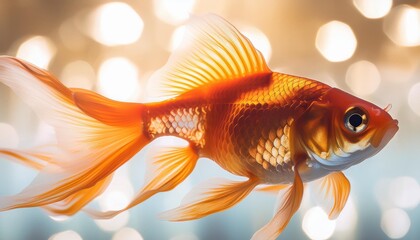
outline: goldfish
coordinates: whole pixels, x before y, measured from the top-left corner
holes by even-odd
[[[344,207],[350,193],[350,183],[342,171],[378,153],[398,131],[398,121],[389,116],[388,107],[383,109],[369,102],[315,80],[271,71],[260,53],[245,36],[223,18],[212,14],[192,19],[187,26],[187,32],[182,44],[169,58],[168,62],[149,78],[150,88],[164,96],[166,100],[146,103],[122,102],[112,100],[92,91],[66,87],[49,72],[17,58],[6,56],[0,57],[0,82],[9,87],[31,107],[40,118],[55,128],[57,140],[55,145],[26,150],[14,149],[0,149],[0,157],[24,164],[40,171],[34,180],[17,195],[0,197],[0,212],[18,208],[39,207],[53,215],[73,215],[81,210],[96,218],[110,218],[143,202],[158,193],[173,189],[187,178],[200,158],[209,158],[225,170],[246,179],[242,181],[223,179],[211,180],[200,185],[189,193],[177,208],[162,213],[160,217],[172,221],[183,221],[197,219],[231,208],[255,190],[283,193],[273,218],[254,234],[251,239],[274,239],[281,234],[300,205],[305,183],[319,180],[321,192],[334,203],[329,210],[329,218],[336,218]],[[146,170],[148,176],[144,185],[126,207],[117,211],[102,211],[86,208],[87,204],[104,191],[110,182],[114,172],[153,140],[165,136],[172,136],[187,140],[187,145],[162,148],[147,163]]]

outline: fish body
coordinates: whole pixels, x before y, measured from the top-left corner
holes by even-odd
[[[230,24],[218,16],[208,15],[191,21],[182,46],[171,56],[166,65],[156,72],[150,79],[150,92],[159,92],[166,96],[165,101],[146,103],[129,103],[113,101],[91,91],[67,88],[48,72],[16,58],[0,56],[0,81],[8,86],[33,107],[40,117],[56,128],[58,142],[54,149],[32,151],[0,149],[0,156],[28,165],[41,171],[39,176],[22,192],[14,196],[0,198],[0,210],[38,206],[55,215],[72,215],[81,210],[97,218],[109,218],[146,200],[157,193],[172,190],[192,172],[198,159],[204,157],[214,160],[220,167],[236,175],[247,177],[247,181],[233,181],[225,179],[213,179],[192,190],[178,208],[162,213],[162,218],[174,221],[193,220],[232,207],[244,198],[260,184],[269,184],[259,190],[285,192],[273,219],[253,235],[252,239],[274,239],[281,233],[299,207],[303,193],[303,182],[321,179],[321,190],[325,196],[334,199],[330,212],[330,218],[336,218],[345,205],[350,189],[350,183],[341,171],[374,155],[384,147],[398,130],[398,123],[384,110],[373,104],[314,80],[270,71],[261,54],[252,46],[251,42]],[[186,140],[188,145],[160,149],[160,153],[148,161],[146,183],[128,206],[120,210],[106,212],[85,208],[86,204],[103,192],[109,183],[113,172],[153,140],[165,136],[175,136]]]
[[[147,134],[153,138],[170,135],[182,138],[193,143],[198,150],[200,157],[205,157],[213,160],[228,171],[234,174],[247,177],[257,176],[263,183],[281,183],[285,184],[293,182],[293,170],[294,164],[291,160],[291,149],[293,144],[291,134],[293,121],[301,116],[314,100],[321,98],[330,87],[322,83],[313,80],[279,73],[267,73],[247,79],[238,79],[229,84],[216,84],[210,87],[206,86],[191,91],[174,99],[148,106]]]

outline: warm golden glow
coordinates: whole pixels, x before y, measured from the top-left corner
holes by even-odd
[[[344,61],[352,57],[356,49],[357,45],[357,41],[352,30],[350,26],[342,22],[336,21],[332,21],[325,24],[319,28],[316,37],[316,47],[321,54],[329,61],[334,62],[339,62]]]
[[[393,9],[390,14],[386,18],[384,24],[384,30],[388,37],[396,44],[402,46],[416,46],[420,45],[420,9],[415,8],[407,5],[402,5]]]
[[[244,26],[239,29],[242,34],[244,35],[251,41],[255,48],[259,50],[262,54],[267,63],[268,62],[269,62],[271,58],[272,50],[270,42],[266,35],[260,30],[254,27],[246,26]]]
[[[17,57],[25,60],[36,65],[37,66],[42,68],[47,69],[51,60],[55,56],[56,49],[54,45],[48,38],[41,36],[35,36],[28,39],[19,46],[16,56]]]
[[[381,81],[381,77],[376,65],[368,61],[363,60],[354,63],[347,69],[345,81],[352,91],[357,95],[363,96],[372,94],[376,91],[379,86]]]
[[[93,39],[104,45],[110,46],[131,44],[137,41],[140,37],[142,33],[144,25],[143,21],[133,8],[127,4],[119,2],[110,2],[99,7],[90,15],[90,34]]]
[[[61,73],[60,79],[67,87],[78,88],[88,89],[92,89],[95,79],[95,73],[93,68],[88,62],[79,60],[68,63]]]
[[[139,90],[139,74],[136,66],[129,60],[125,58],[119,57],[115,57],[107,60],[102,63],[99,69],[98,76],[98,84],[99,92],[109,98],[116,100],[123,101],[127,101],[135,97]]]
[[[420,116],[420,82],[415,84],[410,88],[408,96],[408,104],[413,112]]]
[[[367,18],[374,19],[381,18],[388,14],[392,6],[393,1],[391,0],[353,0],[353,3],[355,6],[360,12],[362,14]]]
[[[175,1],[171,0],[154,0],[154,11],[156,16],[161,20],[167,23],[175,25],[181,23],[189,18],[195,4],[195,0],[179,0]]]
[[[187,30],[185,26],[181,26],[177,28],[176,28],[172,34],[170,41],[169,48],[167,49],[172,52],[178,48],[182,42],[183,39],[186,33],[186,29]]]

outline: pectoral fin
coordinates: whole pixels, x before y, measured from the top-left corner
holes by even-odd
[[[290,220],[299,207],[302,199],[303,193],[303,184],[301,179],[297,171],[296,171],[293,185],[288,188],[285,192],[281,202],[278,210],[270,222],[263,227],[254,234],[252,238],[254,240],[260,240],[274,239],[281,234],[281,233],[287,225]]]
[[[334,200],[333,205],[329,213],[329,219],[333,219],[337,218],[344,207],[347,201],[350,191],[351,186],[348,180],[342,172],[335,172],[331,173],[323,178],[321,184],[321,191],[324,192],[324,198],[331,198]]]
[[[224,179],[212,179],[199,185],[188,194],[186,196],[179,207],[161,214],[160,217],[167,220],[174,221],[183,221],[197,219],[208,215],[217,212],[230,208],[247,196],[255,187],[260,182],[256,179],[250,179],[244,182],[232,181]]]

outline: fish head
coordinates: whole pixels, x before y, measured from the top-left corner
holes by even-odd
[[[383,109],[371,103],[358,98],[345,92],[335,88],[331,88],[323,96],[320,100],[313,102],[299,120],[297,130],[301,144],[312,160],[318,162],[321,167],[335,171],[343,170],[368,158],[376,154],[388,143],[398,130],[398,121],[393,119],[388,113],[389,107]]]

